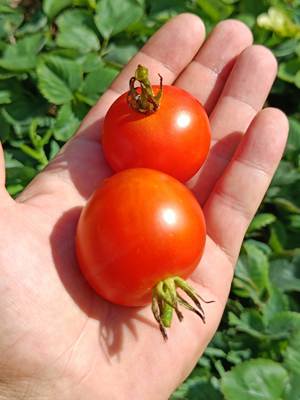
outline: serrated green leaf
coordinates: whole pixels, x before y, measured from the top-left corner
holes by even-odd
[[[24,17],[22,13],[17,9],[13,9],[9,7],[2,7],[0,10],[0,39],[5,38],[10,35],[13,35],[18,27],[22,24]]]
[[[54,140],[52,139],[50,142],[50,149],[49,156],[49,160],[51,160],[56,156],[60,149],[60,147],[58,143]]]
[[[103,66],[103,61],[98,53],[89,53],[87,54],[82,56],[77,59],[77,61],[81,64],[83,72],[86,73],[92,72],[98,69]]]
[[[259,312],[255,310],[248,310],[243,312],[239,318],[231,312],[228,313],[229,321],[229,325],[236,327],[237,331],[244,332],[253,337],[259,339],[265,339],[265,327],[263,319]]]
[[[36,33],[40,31],[47,26],[48,21],[46,16],[41,10],[37,10],[31,17],[28,21],[27,21],[18,29],[17,34],[18,36],[22,36],[26,34],[32,34]]]
[[[253,242],[244,242],[244,249],[246,254],[242,255],[238,261],[235,276],[235,286],[239,294],[248,297],[252,298],[253,301],[258,304],[260,303],[260,298],[269,287],[269,275],[268,277],[269,265],[267,257]]]
[[[9,137],[10,133],[10,126],[4,118],[0,112],[0,140],[3,144]]]
[[[289,120],[289,128],[290,126],[289,133],[287,147],[288,151],[300,151],[300,124],[299,120],[293,117],[290,117]]]
[[[283,57],[291,55],[297,50],[297,45],[298,47],[299,41],[296,39],[288,39],[282,42],[277,46],[273,49],[274,55],[277,57]]]
[[[0,88],[0,104],[9,104],[11,101],[11,94],[9,90],[1,90]]]
[[[278,338],[276,339],[290,339],[294,333],[300,330],[300,314],[295,312],[289,311],[284,311],[276,314],[269,321],[267,329],[268,330],[268,334]]]
[[[55,104],[63,104],[68,102],[72,100],[73,94],[71,90],[63,79],[57,75],[45,64],[41,63],[37,68],[38,84],[41,92],[47,100]]]
[[[15,130],[17,125],[25,125],[29,124],[32,118],[39,117],[46,112],[47,104],[39,94],[34,94],[24,89],[21,83],[12,79],[7,81],[6,81],[10,89],[11,103],[3,106],[2,111],[2,115],[7,123],[14,126]]]
[[[38,65],[37,71],[38,83],[40,90],[46,99],[51,102],[58,105],[66,103],[72,100],[74,91],[75,92],[81,84],[82,74],[80,65],[74,61],[53,55],[48,57]]]
[[[14,195],[21,191],[30,181],[36,174],[36,170],[29,166],[24,165],[23,163],[18,160],[14,158],[13,153],[7,150],[4,153],[5,157],[6,173],[6,184],[9,191],[12,195]]]
[[[105,60],[113,63],[117,65],[123,66],[128,63],[129,60],[137,53],[138,49],[139,48],[135,45],[130,43],[126,45],[121,45],[111,44],[108,49],[107,54],[105,57]]]
[[[284,355],[284,364],[287,369],[295,374],[298,374],[300,378],[300,331],[296,331],[292,336],[289,341],[288,347],[286,349]]]
[[[256,359],[254,360],[246,361],[239,365],[234,367],[231,371],[226,373],[222,378],[222,391],[225,396],[225,399],[232,400],[279,400],[282,398],[285,388],[288,383],[288,373],[279,363],[266,359]]]
[[[278,259],[270,262],[270,278],[274,286],[278,287],[280,289],[285,292],[292,292],[290,291],[300,292],[300,258],[299,256],[289,261],[285,259]]]
[[[289,224],[289,228],[292,230],[299,231],[300,229],[300,215],[290,215],[288,218]]]
[[[126,29],[129,25],[135,22],[141,18],[144,11],[141,3],[136,0],[100,0],[97,4],[96,10],[95,21],[97,27],[102,36],[107,39]]]
[[[37,55],[43,46],[45,42],[43,35],[39,33],[35,34],[29,35],[21,39],[15,44],[7,46],[0,61],[0,67],[1,67],[10,71],[28,71],[36,67],[37,61]]]
[[[171,396],[170,400],[199,400],[199,394],[201,394],[201,397],[211,400],[222,400],[221,394],[211,383],[206,380],[202,378],[197,376],[192,378],[187,381]]]
[[[100,44],[97,36],[95,32],[96,28],[93,19],[92,14],[86,10],[82,9],[74,9],[66,11],[59,16],[56,21],[59,31],[57,38],[57,44],[62,47],[73,49],[75,49],[82,53],[86,53],[99,50]]]
[[[267,325],[270,320],[277,314],[281,312],[288,311],[288,300],[286,295],[280,290],[275,286],[271,285],[270,286],[268,293],[268,297],[267,301],[263,304],[262,311],[263,319],[266,325]]]
[[[57,15],[60,11],[69,6],[72,5],[73,0],[43,0],[42,6],[43,4],[43,10],[47,16],[51,19]]]
[[[278,197],[274,199],[274,203],[282,209],[292,213],[300,213],[300,208],[295,204],[291,201],[285,198],[282,198]]]
[[[271,224],[276,221],[276,217],[272,214],[268,213],[263,213],[256,215],[252,221],[248,229],[248,233],[250,233],[261,229]]]
[[[93,105],[98,99],[101,93],[102,93],[106,90],[118,73],[119,72],[115,69],[103,66],[92,72],[88,74],[84,80],[80,89],[80,93],[87,97],[87,98],[91,99]]]
[[[290,83],[295,83],[296,74],[300,71],[300,61],[298,58],[290,60],[289,61],[280,63],[278,73],[278,77],[283,80]]]
[[[91,30],[84,26],[73,26],[66,30],[62,30],[57,37],[57,42],[58,46],[66,48],[77,49],[79,52],[84,53],[91,51],[99,50],[100,46],[99,41],[96,35]]]
[[[222,2],[218,0],[197,0],[198,5],[212,20],[216,22],[223,19],[228,18],[232,13],[234,9],[231,5],[225,4]]]
[[[62,106],[58,112],[57,118],[54,127],[54,137],[56,140],[66,142],[76,131],[79,126],[80,121],[74,114],[70,102]]]

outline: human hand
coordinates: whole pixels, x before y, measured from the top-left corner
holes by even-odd
[[[282,155],[288,131],[287,119],[278,109],[261,110],[276,74],[276,62],[270,51],[260,46],[252,46],[251,33],[241,22],[229,20],[220,22],[205,42],[203,24],[195,15],[183,14],[173,19],[154,35],[141,51],[129,63],[84,120],[77,135],[65,146],[57,157],[41,172],[14,202],[4,189],[4,167],[1,153],[0,194],[1,225],[0,230],[0,266],[2,273],[0,289],[0,354],[0,393],[8,399],[58,399],[63,400],[122,399],[165,400],[191,370],[218,327],[228,296],[233,275],[233,270],[246,229],[261,201]],[[151,82],[157,82],[158,71],[164,78],[164,83],[179,85],[201,100],[209,114],[213,135],[213,144],[208,160],[200,172],[189,184],[203,207],[207,223],[207,241],[204,255],[198,268],[191,278],[192,284],[202,296],[216,301],[206,306],[207,321],[204,326],[194,313],[185,312],[183,324],[173,320],[168,342],[164,342],[152,318],[150,307],[131,309],[110,304],[95,294],[82,277],[76,262],[74,248],[74,236],[80,209],[100,182],[111,173],[103,158],[99,141],[99,134],[104,116],[108,108],[118,95],[128,89],[128,81],[139,63],[149,67]]]

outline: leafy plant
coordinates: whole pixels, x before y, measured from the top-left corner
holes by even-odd
[[[212,400],[253,400],[258,398],[274,400],[297,400],[300,392],[300,316],[299,312],[300,272],[300,105],[299,100],[300,76],[300,0],[45,0],[0,0],[0,140],[4,143],[8,191],[13,195],[17,195],[75,132],[84,116],[123,66],[151,35],[169,18],[181,12],[192,12],[202,17],[209,32],[218,21],[227,18],[236,18],[246,23],[252,30],[256,42],[268,46],[276,56],[279,64],[278,78],[268,99],[268,105],[280,107],[289,115],[290,133],[285,154],[263,204],[249,228],[240,256],[229,302],[219,330],[190,376],[172,396],[173,400],[193,400],[205,398]]]

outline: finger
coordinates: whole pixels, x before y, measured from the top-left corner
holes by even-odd
[[[216,25],[206,41],[192,61],[178,78],[175,83],[195,96],[205,107],[208,113],[210,113],[218,98],[223,88],[227,78],[232,68],[237,56],[247,47],[251,45],[253,39],[252,34],[248,27],[240,21],[234,20],[225,20]]]
[[[288,122],[286,117],[279,109],[267,108],[259,113],[251,125],[228,166],[219,180],[204,207],[204,212],[207,224],[207,231],[209,236],[226,255],[230,262],[234,265],[236,261],[245,232],[263,198],[281,158],[286,142],[288,130]]]
[[[209,157],[203,168],[194,179],[191,186],[199,200],[203,204],[207,198],[217,180],[222,173],[239,143],[241,135],[245,133],[251,122],[257,113],[262,107],[266,99],[276,75],[277,67],[277,62],[271,51],[264,47],[255,45],[248,48],[239,56],[228,79],[221,95],[210,117],[212,133],[213,143]]]
[[[136,55],[131,60],[125,67],[112,84],[109,90],[104,94],[85,119],[79,132],[94,137],[93,132],[88,132],[86,129],[88,125],[92,125],[95,121],[99,121],[105,114],[111,103],[122,93],[128,90],[129,80],[133,75],[138,64],[146,65],[149,70],[149,78],[154,84],[159,83],[159,78],[158,73],[163,76],[163,80],[164,84],[172,84],[177,77],[193,58],[202,44],[205,38],[205,28],[203,23],[200,18],[192,14],[185,13],[177,16],[172,19],[156,32]]]
[[[229,293],[233,275],[233,268],[236,262],[242,241],[247,228],[262,200],[282,155],[287,138],[288,124],[286,116],[278,109],[268,108],[260,112],[253,121],[246,134],[243,138],[230,163],[219,180],[204,207],[204,212],[207,225],[207,239],[205,251],[200,267],[196,270],[192,277],[195,282],[206,288],[210,288],[224,307]]]

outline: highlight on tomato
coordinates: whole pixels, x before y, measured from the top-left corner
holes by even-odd
[[[179,87],[162,84],[162,79],[160,75],[160,85],[151,85],[148,76],[148,71],[146,67],[138,65],[134,77],[130,78],[129,91],[121,95],[112,105],[105,116],[101,140],[105,157],[112,169],[117,172],[129,168],[144,167],[159,170],[168,174],[183,182],[194,176],[206,159],[210,147],[211,137],[209,121],[205,110],[198,100],[190,94]],[[136,82],[140,85],[136,88]]]
[[[137,167],[120,172],[105,180],[91,197],[82,212],[78,224],[76,236],[76,247],[77,257],[81,271],[88,282],[97,293],[105,299],[113,303],[126,306],[143,306],[152,302],[152,310],[164,337],[167,338],[166,328],[170,327],[174,311],[180,321],[184,318],[178,306],[182,306],[196,313],[205,322],[204,312],[200,302],[201,298],[185,280],[195,270],[203,253],[206,235],[205,221],[199,204],[191,192],[179,181],[159,171]],[[177,289],[183,290],[191,300],[192,305],[180,293]]]

